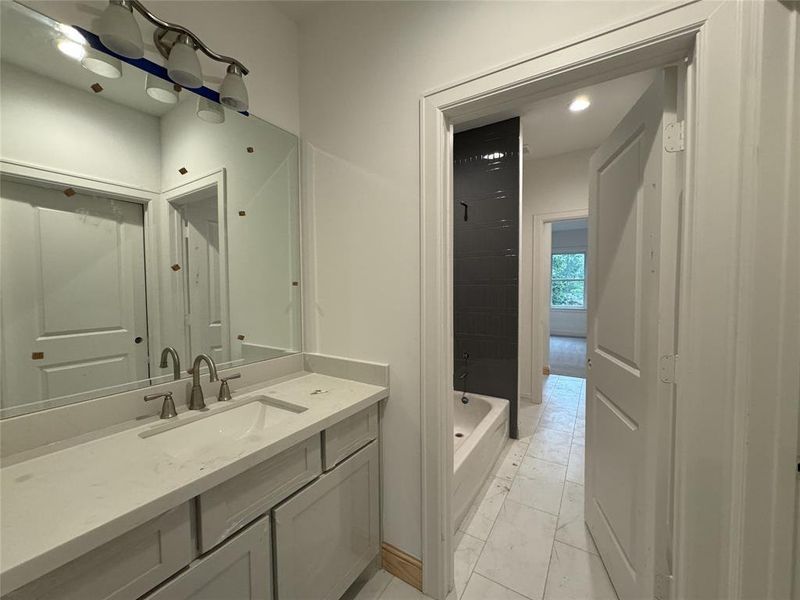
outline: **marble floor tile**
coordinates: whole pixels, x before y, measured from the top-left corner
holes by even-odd
[[[573,444],[570,451],[566,479],[583,485],[584,481],[585,461],[584,462],[585,452],[585,446],[578,444]]]
[[[541,598],[544,589],[557,518],[549,514],[506,499],[475,568],[476,573],[532,599]]]
[[[470,579],[465,591],[460,600],[529,600],[529,599],[482,576],[475,572]]]
[[[391,581],[381,595],[379,600],[423,600],[427,597],[420,592],[420,591],[401,580],[395,577],[393,577]]]
[[[617,600],[617,596],[599,557],[556,541],[553,548],[544,600]]]
[[[508,499],[549,513],[558,516],[561,502],[563,487],[566,475],[566,466],[548,462],[528,456],[524,459],[508,495]]]
[[[463,593],[472,572],[477,562],[485,542],[462,532],[456,545],[454,556],[454,579],[456,598],[460,598]]]
[[[569,461],[572,433],[539,427],[532,437],[528,448],[527,455],[551,462],[567,465]]]
[[[573,434],[573,444],[585,446],[585,421],[582,419],[576,419]]]
[[[562,394],[557,391],[548,399],[547,406],[549,408],[559,408],[567,411],[571,411],[574,417],[580,404],[580,396],[576,393],[566,393]]]
[[[557,430],[572,433],[573,431],[576,419],[576,414],[574,409],[566,408],[559,406],[555,406],[549,403],[542,413],[539,423],[539,427],[544,428]]]
[[[378,600],[393,578],[387,571],[380,569],[367,581],[358,581],[352,585],[342,597],[341,600]]]
[[[512,481],[516,475],[520,465],[526,453],[528,445],[525,441],[519,440],[509,440],[501,453],[494,470],[494,476],[497,478]]]
[[[488,538],[496,518],[510,489],[511,484],[508,480],[494,478],[487,490],[476,502],[473,509],[468,512],[461,526],[461,530],[470,535],[483,541]]]
[[[564,486],[563,495],[560,508],[558,523],[555,536],[556,540],[597,555],[597,550],[585,523],[584,512],[584,486],[567,480]]]

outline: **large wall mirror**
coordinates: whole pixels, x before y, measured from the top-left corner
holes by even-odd
[[[298,140],[295,136],[251,115],[240,114],[90,47],[76,52],[59,24],[17,3],[0,1],[0,333],[2,338],[0,416],[8,417],[159,383],[185,374],[194,356],[205,352],[223,368],[300,352],[301,326],[298,184]],[[162,367],[161,356],[165,347],[175,348],[183,365],[176,375],[171,359]]]

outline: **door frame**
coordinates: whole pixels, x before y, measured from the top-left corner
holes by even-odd
[[[745,312],[758,303],[751,259],[768,253],[753,244],[776,235],[786,240],[786,221],[770,226],[740,217],[752,213],[770,183],[760,177],[757,146],[784,144],[792,157],[791,127],[770,139],[761,132],[772,115],[758,113],[762,104],[772,101],[760,88],[774,75],[762,64],[764,47],[775,41],[762,33],[771,13],[792,12],[792,7],[761,1],[751,2],[687,2],[660,8],[619,26],[548,49],[528,58],[426,93],[420,100],[420,245],[422,509],[423,592],[443,600],[453,583],[452,495],[452,404],[443,402],[452,386],[452,125],[511,110],[520,104],[592,83],[691,57],[687,70],[687,145],[679,302],[680,312],[674,454],[674,565],[666,597],[735,597],[755,581],[782,590],[791,577],[791,560],[793,531],[779,524],[793,521],[794,478],[764,492],[761,497],[748,498],[745,482],[755,469],[786,467],[787,448],[797,449],[797,434],[774,422],[760,429],[748,428],[748,413],[754,391],[742,385],[742,367],[754,370],[758,359],[746,345],[756,327]],[[772,201],[779,213],[793,217],[789,194],[798,181],[784,152],[784,161],[769,165],[771,177],[788,183]],[[771,403],[797,421],[796,397],[798,385],[783,359],[774,380],[787,384]],[[751,465],[746,443],[755,438],[773,450]],[[764,510],[769,508],[768,535],[748,535],[747,523],[764,518]],[[776,557],[766,572],[742,560],[746,553]],[[784,260],[779,268],[790,289],[797,289],[793,260]],[[785,306],[783,312],[766,316],[778,327],[796,322]],[[778,69],[795,62],[794,49],[779,48]],[[798,355],[798,341],[783,339],[781,359]],[[798,97],[792,78],[780,101]],[[786,241],[772,252],[786,259],[792,246]],[[780,448],[769,438],[777,431],[782,435]]]
[[[155,234],[156,216],[153,202],[158,200],[159,192],[109,180],[91,177],[76,173],[50,168],[27,162],[0,158],[0,174],[5,178],[22,183],[41,187],[59,189],[73,188],[76,192],[91,195],[101,195],[105,197],[142,205],[144,222],[145,277],[156,268],[157,242]],[[152,385],[152,359],[149,363],[151,372],[144,386],[139,382],[131,382],[117,386],[73,395],[59,399],[37,403],[37,411],[75,403],[76,401],[94,399]],[[147,317],[148,343],[147,353],[150,359],[160,346],[158,329],[152,320],[152,311],[148,311]],[[0,409],[0,418],[4,419],[30,413],[30,404]],[[146,289],[146,306],[156,306],[155,302],[158,297],[157,281],[151,285],[147,280]],[[2,320],[0,320],[0,340],[2,337]],[[2,364],[0,360],[0,377],[2,377]]]
[[[549,335],[549,326],[547,328],[547,337],[540,316],[548,315],[547,322],[549,324],[550,304],[550,286],[545,284],[549,282],[550,264],[544,258],[550,256],[552,248],[546,248],[547,238],[545,234],[545,225],[560,221],[583,218],[588,218],[588,208],[550,213],[534,214],[532,228],[532,269],[531,286],[526,292],[531,294],[531,309],[532,343],[531,354],[532,382],[533,388],[529,391],[532,402],[536,404],[541,404],[543,400],[542,395],[544,380],[543,370],[545,353],[545,342]],[[549,241],[552,245],[552,236]],[[540,293],[535,292],[540,289]]]
[[[161,247],[165,254],[160,262],[162,268],[154,273],[167,279],[161,287],[165,293],[164,302],[160,304],[160,314],[169,315],[169,322],[162,325],[164,334],[174,339],[178,336],[183,340],[182,354],[189,361],[193,359],[188,353],[188,347],[185,331],[185,306],[188,295],[185,274],[180,277],[170,277],[173,271],[167,271],[169,265],[180,264],[184,258],[182,222],[182,215],[175,205],[187,204],[186,197],[211,187],[216,190],[219,237],[220,284],[221,288],[220,299],[222,318],[222,331],[221,335],[224,349],[230,358],[225,364],[221,364],[219,368],[227,368],[235,365],[231,352],[234,346],[231,339],[228,251],[228,238],[226,176],[225,168],[221,168],[164,191],[161,195],[164,229],[159,234],[162,240]],[[159,383],[171,380],[170,374],[157,382]],[[182,298],[180,305],[169,299]]]

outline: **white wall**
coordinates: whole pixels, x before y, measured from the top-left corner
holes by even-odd
[[[558,335],[578,337],[586,337],[587,327],[587,315],[585,309],[556,309],[550,308],[550,335]],[[586,252],[588,244],[588,228],[552,232],[552,253],[576,252]]]
[[[544,365],[533,365],[533,340],[534,330],[532,318],[533,275],[533,217],[558,212],[588,209],[588,188],[589,160],[594,150],[588,149],[540,159],[523,161],[523,201],[522,214],[520,300],[520,395],[529,399],[533,392],[533,369],[541,369]]]
[[[1,158],[153,191],[160,190],[160,138],[158,118],[109,101],[85,91],[64,85],[3,61],[0,77],[0,128],[2,132]]]
[[[297,25],[267,1],[255,2],[235,0],[145,0],[146,6],[161,18],[182,24],[191,30],[216,52],[238,58],[250,71],[245,80],[248,88],[251,112],[268,121],[293,133],[299,133],[298,68]],[[62,22],[96,31],[93,22],[107,5],[107,0],[22,0],[24,4]],[[208,60],[200,53],[207,86],[218,87],[225,72],[225,65]],[[137,17],[144,35],[146,58],[163,65],[164,59],[153,48],[149,25],[142,19]]]
[[[583,37],[651,10],[656,2],[423,2],[327,3],[302,24],[300,34],[300,90],[303,151],[306,350],[383,361],[391,364],[391,395],[383,420],[384,540],[419,557],[421,548],[419,232],[419,98],[426,92],[578,37]]]

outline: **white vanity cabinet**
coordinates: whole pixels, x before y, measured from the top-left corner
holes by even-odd
[[[189,564],[195,554],[192,541],[189,504],[183,504],[175,508],[20,588],[3,596],[4,600],[134,600]]]
[[[38,579],[2,597],[9,600],[337,600],[378,555],[380,540],[378,409],[373,405],[336,423],[214,487],[175,508]]]
[[[379,524],[379,455],[377,442],[373,441],[362,449],[273,510],[276,600],[338,600],[347,589],[378,554],[380,541]]]
[[[212,552],[192,563],[187,569],[141,600],[270,600],[272,596],[272,572],[270,528],[269,517],[264,516],[253,523]]]

